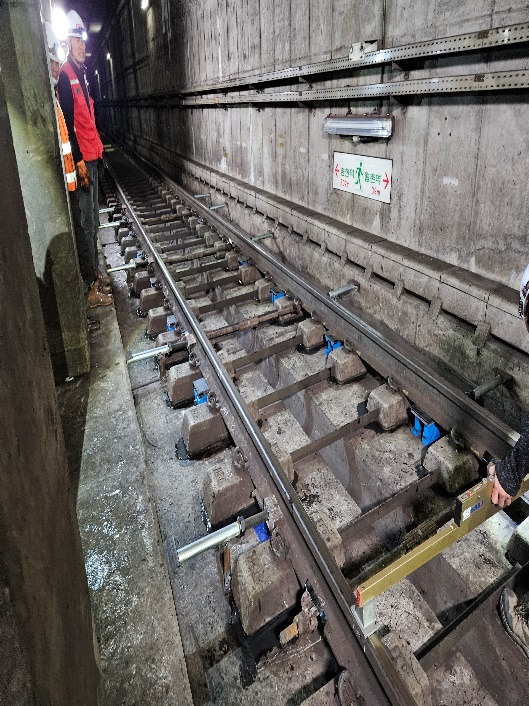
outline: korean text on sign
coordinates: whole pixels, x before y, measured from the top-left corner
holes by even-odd
[[[390,203],[392,170],[392,160],[335,152],[333,166],[333,188],[366,197],[386,203]]]

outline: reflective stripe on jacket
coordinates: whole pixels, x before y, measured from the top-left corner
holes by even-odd
[[[77,182],[76,171],[67,129],[64,117],[59,103],[56,100],[57,115],[61,141],[61,149],[63,157],[66,179],[68,191],[75,191],[77,188]]]
[[[89,105],[87,105],[79,80],[72,66],[66,60],[61,69],[69,78],[73,96],[74,106],[74,127],[76,136],[82,155],[84,161],[94,161],[102,157],[103,151],[103,146],[101,141],[95,123],[94,104],[90,95],[88,94]]]

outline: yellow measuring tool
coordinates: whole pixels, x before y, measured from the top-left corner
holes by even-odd
[[[453,519],[434,535],[401,557],[357,587],[355,594],[358,608],[362,608],[366,603],[379,595],[414,571],[498,512],[502,509],[492,503],[491,498],[493,483],[484,478],[481,482],[458,496]],[[519,492],[513,499],[514,501],[529,489],[529,473],[523,480]]]

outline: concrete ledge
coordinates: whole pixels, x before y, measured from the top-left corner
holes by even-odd
[[[99,644],[108,703],[167,704],[167,694],[178,694],[179,704],[192,706],[192,699],[178,622],[166,568],[155,508],[152,503],[141,434],[138,423],[114,308],[99,311],[101,329],[93,334],[91,343],[92,365],[84,438],[77,509],[96,629]]]

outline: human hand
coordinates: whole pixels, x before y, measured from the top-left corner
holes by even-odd
[[[87,192],[90,191],[90,184],[91,182],[89,172],[84,160],[77,163],[77,169],[79,182],[82,189]]]
[[[495,478],[491,498],[492,503],[502,508],[511,504],[511,496],[505,491],[496,477]],[[493,466],[490,470],[495,470]]]

